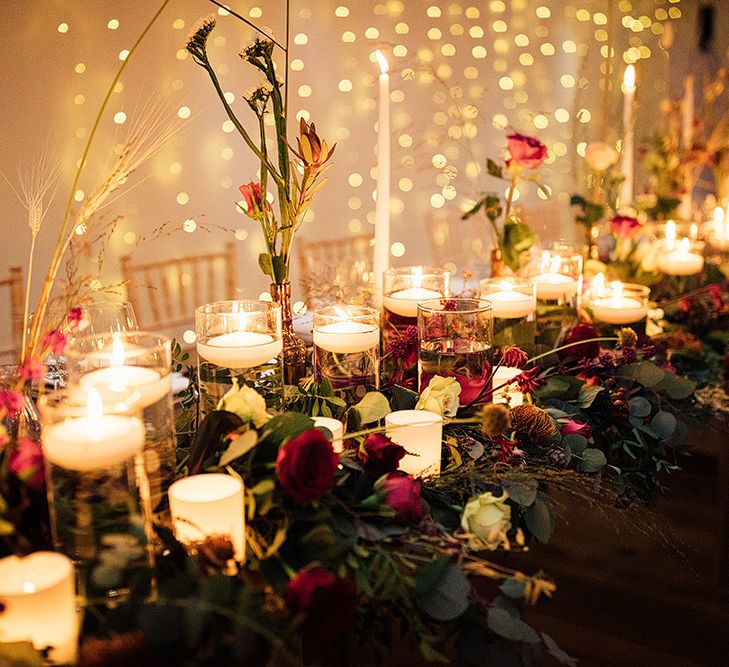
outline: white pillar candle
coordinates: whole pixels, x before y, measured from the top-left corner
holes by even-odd
[[[703,269],[704,263],[704,257],[697,253],[690,251],[690,243],[689,239],[685,237],[680,242],[676,250],[663,254],[659,258],[659,267],[664,273],[679,276],[685,276],[697,274]]]
[[[718,250],[725,251],[729,250],[729,218],[725,216],[724,210],[719,205],[714,209],[713,222],[708,234],[708,240],[711,245]]]
[[[684,85],[684,96],[682,102],[682,144],[685,149],[690,149],[693,144],[694,116],[695,101],[694,96],[694,79],[693,75],[689,75],[685,78]]]
[[[181,542],[186,544],[201,541],[212,535],[224,535],[230,537],[235,553],[235,559],[241,563],[245,558],[244,488],[241,481],[231,475],[223,474],[200,474],[180,479],[170,486],[169,493],[170,509],[175,536]]]
[[[623,139],[621,153],[621,169],[624,179],[620,186],[620,206],[625,207],[631,206],[633,202],[634,158],[634,138],[635,134],[634,119],[634,104],[636,88],[635,75],[635,67],[632,63],[625,68],[623,84],[624,97],[623,102]]]
[[[87,416],[78,417],[70,417],[55,423],[44,425],[41,435],[42,448],[45,457],[49,462],[67,469],[82,471],[96,470],[120,464],[130,459],[143,449],[145,438],[145,431],[141,420],[135,417],[119,415],[104,415],[100,394],[92,387],[88,392]]]
[[[266,363],[282,352],[282,340],[265,333],[246,331],[236,331],[212,337],[205,343],[197,342],[197,351],[200,356],[207,361],[225,368],[252,368]]]
[[[385,308],[396,315],[413,318],[417,318],[417,309],[418,303],[429,299],[440,298],[444,296],[441,292],[421,287],[413,287],[394,292],[389,295],[384,297],[383,302]]]
[[[483,295],[483,298],[491,302],[493,313],[495,318],[512,319],[526,317],[535,312],[536,308],[535,300],[533,296],[514,290],[508,281],[502,281],[499,286],[499,291],[495,291]]]
[[[36,650],[52,647],[49,656],[51,662],[58,664],[76,663],[78,627],[73,565],[71,560],[62,554],[51,552],[37,552],[23,558],[12,556],[0,559],[0,602],[3,606],[0,616],[0,642],[10,642],[31,641]]]
[[[315,427],[326,427],[332,434],[332,442],[333,448],[336,453],[341,453],[343,450],[343,440],[344,426],[342,422],[334,418],[319,416],[313,418]]]
[[[314,345],[330,352],[339,354],[364,352],[378,346],[380,342],[380,336],[379,327],[374,325],[350,320],[342,320],[314,328],[313,335]]]
[[[503,403],[513,407],[523,404],[523,393],[519,391],[518,384],[514,383],[506,384],[522,373],[521,369],[512,367],[500,366],[495,370],[493,381],[494,392],[492,398],[492,403]]]
[[[378,143],[377,166],[377,191],[375,221],[375,239],[373,265],[375,298],[379,301],[382,294],[382,279],[383,273],[389,266],[390,238],[390,161],[391,157],[390,136],[390,98],[389,65],[383,54],[378,50],[376,56],[380,67],[379,86]]]
[[[560,273],[544,273],[539,275],[535,278],[536,288],[536,295],[538,299],[547,300],[566,299],[572,297],[577,293],[578,283],[574,278]]]
[[[439,414],[423,410],[402,410],[391,412],[385,417],[386,433],[394,442],[404,447],[408,454],[401,459],[399,469],[415,476],[425,477],[439,474],[441,462],[443,417]]]

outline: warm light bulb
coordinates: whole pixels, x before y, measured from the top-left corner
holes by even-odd
[[[87,416],[91,419],[98,419],[102,417],[103,413],[103,405],[101,396],[98,390],[94,388],[90,388],[87,395]]]
[[[375,53],[380,68],[381,74],[387,74],[389,71],[389,64],[387,60],[379,49]]]
[[[623,84],[624,92],[634,92],[636,88],[636,80],[635,67],[633,64],[629,64],[625,70]]]

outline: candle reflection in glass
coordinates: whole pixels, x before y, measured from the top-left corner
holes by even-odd
[[[536,303],[535,284],[529,280],[518,278],[486,278],[480,282],[481,297],[491,301],[494,317],[494,343],[502,349],[509,346],[518,346],[530,355],[533,354],[536,334]]]
[[[591,282],[589,294],[589,309],[596,327],[601,335],[613,335],[616,326],[630,326],[640,335],[644,335],[647,317],[650,288],[644,285],[624,283],[615,280],[606,285],[605,274],[600,273]]]

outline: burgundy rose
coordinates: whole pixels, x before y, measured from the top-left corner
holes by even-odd
[[[548,155],[546,146],[537,138],[519,133],[515,133],[507,136],[510,159],[506,161],[507,167],[513,163],[524,168],[535,169],[541,165],[546,159]]]
[[[75,331],[84,329],[88,322],[85,317],[83,308],[79,307],[74,307],[69,310],[67,317],[67,322],[70,330]]]
[[[357,590],[354,581],[341,579],[322,567],[317,567],[301,571],[288,583],[284,593],[285,604],[291,612],[305,616],[303,627],[305,631],[326,639],[338,634],[354,621],[357,602]]]
[[[588,343],[573,345],[559,352],[560,358],[565,358],[580,359],[585,358],[592,359],[597,357],[600,353],[600,346],[599,341],[592,341]],[[577,343],[599,337],[596,330],[591,324],[577,324],[570,332],[566,340],[566,344]]]
[[[268,203],[263,201],[261,183],[257,182],[250,182],[247,184],[241,185],[239,189],[245,200],[247,208],[246,213],[250,216],[255,216],[264,209],[269,211],[270,207]]]
[[[67,336],[58,330],[52,330],[47,332],[46,332],[42,338],[42,348],[48,348],[55,355],[61,355],[65,352],[68,342]]]
[[[521,392],[525,394],[530,394],[540,388],[544,384],[544,380],[538,375],[541,373],[541,368],[535,366],[530,369],[524,370],[514,378],[514,382],[518,385]]]
[[[14,417],[22,410],[24,401],[23,394],[20,392],[2,389],[4,390],[0,390],[0,409],[4,408],[9,416]]]
[[[406,455],[406,450],[401,446],[395,443],[387,436],[383,434],[371,434],[365,440],[359,451],[358,455],[366,470],[371,474],[377,477],[394,472],[398,469],[400,460]]]
[[[611,219],[610,224],[611,232],[619,238],[628,238],[633,234],[635,230],[641,227],[641,224],[635,217],[618,215]]]
[[[21,437],[18,441],[16,448],[11,452],[8,461],[8,468],[10,472],[23,481],[34,490],[38,491],[43,488],[45,481],[44,460],[40,444],[34,440],[27,437]]]
[[[562,435],[567,435],[576,434],[585,437],[586,439],[590,439],[592,435],[592,429],[588,424],[574,419],[569,419],[566,423],[562,424],[560,430]]]
[[[523,368],[526,364],[529,358],[526,352],[525,352],[520,348],[516,346],[509,346],[502,352],[502,365],[507,367],[516,368]]]
[[[340,458],[334,451],[331,443],[322,432],[316,429],[309,429],[296,438],[289,441],[280,448],[277,459],[277,471],[281,487],[296,503],[305,504],[321,498],[331,487]]]
[[[382,486],[385,492],[384,503],[395,512],[395,521],[404,524],[416,523],[422,520],[425,512],[420,494],[420,484],[408,475],[393,474],[386,479]]]

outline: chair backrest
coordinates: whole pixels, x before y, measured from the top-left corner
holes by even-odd
[[[132,256],[121,257],[122,274],[127,288],[128,300],[132,303],[141,329],[177,334],[180,329],[194,323],[194,308],[210,302],[235,298],[235,243],[229,242],[222,251],[197,255],[171,258],[146,263],[134,264]]]
[[[367,235],[359,235],[350,237],[314,241],[298,240],[298,258],[306,303],[310,305],[318,303],[329,303],[340,300],[348,300],[358,296],[369,284],[372,268],[372,237]]]
[[[10,267],[8,277],[0,279],[0,312],[6,313],[2,330],[0,334],[0,360],[4,363],[11,363],[17,361],[21,345],[23,321],[23,280],[21,267]]]

